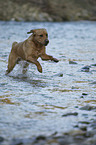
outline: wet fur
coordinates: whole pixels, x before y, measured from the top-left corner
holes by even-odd
[[[9,55],[8,64],[8,69],[6,70],[6,74],[10,73],[13,69],[18,61],[23,60],[27,61],[28,62],[32,63],[36,65],[39,72],[42,73],[42,69],[41,65],[37,59],[38,59],[40,56],[42,60],[50,60],[56,62],[58,62],[58,59],[54,58],[51,56],[46,54],[46,48],[45,46],[49,43],[48,36],[46,29],[35,29],[28,32],[28,34],[31,33],[33,34],[29,36],[29,38],[22,42],[18,43],[19,42],[15,42],[12,44],[12,48],[11,51]],[[27,65],[23,67],[26,67],[28,66],[28,63],[25,64]]]

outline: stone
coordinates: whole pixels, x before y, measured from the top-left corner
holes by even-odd
[[[82,107],[81,106],[80,110],[85,110],[90,111],[96,109],[96,107],[94,106],[87,105]]]
[[[84,124],[90,124],[90,122],[86,121],[79,121],[79,123]]]
[[[82,129],[80,130],[87,131],[87,127],[86,126],[82,126],[78,128]]]
[[[80,96],[80,98],[84,98],[84,96]]]
[[[72,112],[64,114],[63,113],[62,117],[71,116],[71,115],[76,116],[79,114],[76,112],[70,113]]]
[[[58,73],[54,75],[53,76],[63,77],[63,73]]]
[[[89,95],[86,93],[82,93],[82,95]]]
[[[4,138],[0,136],[0,142],[3,142],[4,140]]]
[[[91,84],[95,85],[96,83],[96,81],[93,81]]]
[[[89,67],[88,65],[83,67],[82,66],[81,71],[85,72],[89,72],[90,70],[90,65]]]
[[[41,136],[37,136],[36,139],[37,140],[45,140],[47,138],[45,136],[39,135]]]
[[[91,66],[96,66],[96,64],[91,64]]]
[[[77,62],[73,61],[69,61],[69,64],[77,64]]]

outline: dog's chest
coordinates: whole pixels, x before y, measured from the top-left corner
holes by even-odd
[[[38,58],[39,57],[42,55],[42,49],[38,49],[36,51],[35,49],[35,54]]]
[[[36,56],[39,57],[41,56],[42,52],[37,50],[36,52]]]

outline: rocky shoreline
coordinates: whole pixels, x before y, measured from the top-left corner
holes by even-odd
[[[49,136],[43,135],[35,136],[31,138],[24,138],[18,139],[20,138],[14,138],[10,141],[7,140],[7,138],[2,138],[4,137],[0,136],[0,144],[3,145],[82,145],[80,144],[85,145],[96,145],[96,115],[93,115],[93,118],[85,120],[80,121],[76,123],[73,127],[73,130],[71,130],[67,132],[62,133],[56,132],[55,132]],[[83,110],[88,111],[88,112],[94,110],[96,113],[96,107],[90,105],[86,105],[78,109]],[[63,114],[62,117],[78,116],[79,114],[76,112],[68,112],[70,113]],[[86,114],[83,115],[89,116],[88,115],[86,111]],[[85,93],[81,94],[84,95],[85,95]]]
[[[9,143],[5,141],[7,140],[2,137],[0,137],[0,141],[1,145],[6,145],[4,144],[9,145],[82,145],[80,144],[85,145],[96,145],[96,120],[92,119],[94,120],[88,121],[84,121],[78,122],[78,125],[74,126],[74,130],[72,130],[69,132],[67,132],[61,135],[58,134],[58,132],[56,132],[50,136],[44,136],[42,135],[30,138],[25,139],[27,138],[20,139],[16,138],[17,139],[12,139],[10,143]]]
[[[74,0],[61,0],[59,3],[59,0],[42,0],[38,1],[32,0],[26,0],[28,1],[23,0],[19,1],[20,0],[0,0],[0,20],[7,21],[13,20],[16,21],[47,21],[51,22],[56,21],[69,21],[86,20],[96,20],[96,1],[94,0]]]

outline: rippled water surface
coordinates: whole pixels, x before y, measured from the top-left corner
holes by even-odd
[[[95,117],[95,111],[83,111],[79,108],[89,104],[96,107],[96,66],[92,66],[88,72],[81,71],[81,68],[87,65],[96,64],[96,22],[88,22],[84,21],[78,22],[54,23],[47,23],[15,22],[2,22],[1,20],[0,25],[0,135],[9,140],[13,138],[28,138],[39,134],[46,135],[50,135],[56,131],[60,133],[65,132],[71,130],[76,123],[81,120],[87,120],[91,119]],[[36,66],[30,63],[29,69],[26,75],[21,74],[21,66],[17,65],[11,73],[6,77],[5,73],[7,66],[8,57],[11,47],[13,41],[17,41],[19,42],[25,40],[28,36],[26,32],[35,28],[46,28],[49,34],[49,38],[50,42],[47,48],[47,53],[59,59],[59,63],[56,63],[48,61],[42,61],[39,57],[39,61],[43,68],[43,73],[41,74],[38,72]],[[79,116],[74,116],[62,117],[62,115],[70,112],[77,112]],[[69,60],[77,62],[77,64],[69,64]],[[82,93],[86,93],[87,95],[82,96]]]

